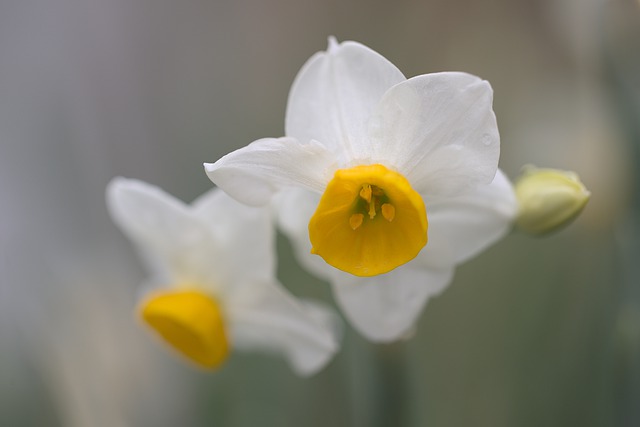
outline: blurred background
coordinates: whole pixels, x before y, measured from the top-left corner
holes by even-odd
[[[9,426],[417,426],[639,426],[640,420],[640,205],[637,170],[640,163],[640,3],[636,0],[417,0],[409,1],[117,0],[0,0],[0,377],[0,425]],[[370,345],[347,327],[342,350],[327,368],[311,379],[298,379],[281,359],[239,352],[216,374],[197,372],[158,344],[132,315],[144,273],[130,244],[111,222],[104,204],[104,186],[117,175],[147,180],[188,202],[212,186],[201,166],[262,136],[282,136],[287,94],[296,72],[312,53],[325,49],[328,35],[360,41],[386,56],[408,76],[446,70],[468,71],[491,81],[502,140],[501,167],[514,179],[525,164],[576,170],[593,195],[583,215],[567,229],[541,240],[513,233],[476,259],[460,267],[448,291],[428,303],[412,340],[391,345]],[[288,241],[279,238],[280,278],[295,294],[331,301],[328,286],[304,273],[293,261]]]

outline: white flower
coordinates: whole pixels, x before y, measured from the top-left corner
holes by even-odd
[[[286,120],[286,138],[259,140],[204,167],[211,180],[239,201],[255,205],[267,203],[275,192],[282,191],[276,202],[282,228],[293,240],[305,265],[331,281],[338,302],[353,325],[372,341],[390,341],[408,332],[429,296],[439,292],[451,281],[454,266],[471,257],[505,234],[517,210],[511,184],[497,168],[499,153],[499,135],[492,107],[492,89],[486,81],[465,73],[451,72],[422,75],[407,80],[396,67],[374,51],[356,42],[338,43],[331,38],[328,51],[315,54],[299,72],[290,92]],[[323,258],[331,267],[308,255],[309,250]]]
[[[116,178],[107,187],[107,202],[114,221],[137,246],[150,269],[149,289],[140,307],[143,320],[169,344],[180,353],[201,367],[216,368],[227,358],[230,349],[257,349],[284,354],[298,374],[309,375],[323,367],[338,349],[330,312],[316,305],[300,303],[286,292],[276,280],[273,233],[269,209],[249,207],[238,203],[216,188],[199,198],[191,205],[186,205],[158,188],[137,180]]]

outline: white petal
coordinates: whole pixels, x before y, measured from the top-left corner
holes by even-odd
[[[156,276],[160,276],[169,280],[195,280],[207,275],[201,268],[205,264],[191,255],[201,253],[208,243],[206,227],[193,219],[188,208],[184,203],[168,194],[159,188],[137,180],[121,178],[115,178],[108,184],[106,197],[109,210],[114,221],[133,242],[139,247]]]
[[[497,169],[500,146],[496,120],[492,107],[493,91],[488,82],[467,73],[448,72],[417,76],[395,86],[386,93],[370,123],[371,143],[375,158],[394,167],[406,176],[415,190],[424,195],[453,195],[478,185],[490,183]]]
[[[331,38],[328,51],[315,54],[301,69],[292,86],[289,96],[285,123],[286,135],[305,141],[318,140],[337,153],[341,153],[352,159],[360,153],[366,141],[366,121],[377,104],[388,89],[395,84],[405,80],[403,74],[391,63],[379,54],[361,44],[350,41],[338,44]]]
[[[308,226],[310,219],[317,207],[321,195],[301,189],[290,189],[281,192],[274,198],[273,204],[279,227],[282,231],[289,239],[293,247],[295,256],[298,262],[306,269],[313,274],[325,280],[329,280],[333,268],[324,261],[321,257],[311,254],[311,244],[309,239]]]
[[[220,280],[220,290],[224,291],[225,285],[240,286],[253,280],[267,280],[275,276],[275,267],[276,263],[274,233],[271,211],[268,206],[264,207],[253,207],[242,204],[233,199],[218,187],[204,194],[192,203],[192,215],[208,227],[211,237],[215,242],[217,247],[223,249],[214,254],[204,254],[210,258],[216,257],[215,263],[221,271],[214,273]]]
[[[388,273],[378,276],[366,278],[358,277],[343,273],[332,282],[335,296],[338,304],[353,327],[368,339],[375,342],[389,342],[399,339],[411,330],[429,297],[439,294],[451,281],[453,274],[453,268],[439,270],[426,268],[413,261]]]
[[[321,309],[316,305],[310,308],[296,300],[282,289],[280,285],[268,282],[256,283],[250,291],[227,302],[227,308],[230,321],[230,334],[233,346],[242,350],[258,350],[283,354],[287,358],[293,369],[299,375],[306,376],[314,374],[328,362],[338,349],[338,332],[335,328],[334,317],[325,309]]]
[[[298,186],[322,193],[328,181],[329,169],[334,162],[333,156],[320,144],[316,142],[310,142],[302,144],[292,138],[266,138],[255,141],[247,146],[226,155],[213,164],[205,164],[205,169],[209,178],[216,184],[237,200],[248,205],[258,206],[267,204],[273,194],[283,187],[290,186]]]
[[[439,236],[449,242],[454,253],[456,263],[461,263],[474,256],[502,237],[510,230],[516,215],[518,207],[512,185],[499,169],[491,185],[482,186],[472,192],[455,198],[439,199],[430,204],[427,199],[427,212],[429,223],[429,232]]]

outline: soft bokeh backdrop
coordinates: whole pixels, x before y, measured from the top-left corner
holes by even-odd
[[[640,162],[640,3],[635,0],[488,0],[364,1],[62,0],[0,0],[0,383],[0,421],[7,426],[416,426],[640,426],[640,201],[636,171]],[[494,105],[502,137],[501,167],[514,179],[526,163],[576,170],[594,194],[582,217],[561,233],[539,240],[514,233],[476,259],[459,268],[450,289],[430,302],[411,341],[383,346],[368,344],[347,327],[342,350],[326,369],[310,380],[296,378],[281,359],[236,353],[218,374],[196,371],[160,346],[134,319],[138,283],[145,277],[131,246],[111,222],[104,206],[104,187],[116,175],[146,180],[189,202],[211,186],[201,166],[260,137],[282,135],[288,88],[301,65],[312,53],[325,48],[328,35],[363,42],[393,61],[407,76],[443,70],[468,71],[489,80],[495,89]],[[293,261],[287,241],[279,239],[281,280],[296,294],[332,302],[327,286],[304,273]]]

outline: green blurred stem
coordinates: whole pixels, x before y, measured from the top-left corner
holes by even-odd
[[[376,374],[376,379],[372,393],[372,409],[375,413],[372,418],[374,427],[400,427],[409,425],[409,408],[410,399],[408,387],[408,375],[405,358],[406,344],[401,343],[378,345],[374,346]]]

